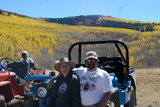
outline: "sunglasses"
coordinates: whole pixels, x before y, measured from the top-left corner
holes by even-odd
[[[84,60],[87,62],[97,62],[97,59],[86,59],[88,60]]]

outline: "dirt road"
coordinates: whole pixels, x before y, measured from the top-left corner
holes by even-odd
[[[137,97],[137,103],[138,103],[137,107],[160,107],[160,68],[157,68],[153,69],[136,69],[137,89],[136,93]]]

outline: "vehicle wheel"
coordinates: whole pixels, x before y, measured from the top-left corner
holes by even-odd
[[[119,95],[118,91],[116,92],[115,93],[111,95],[111,97],[110,101],[114,103],[115,107],[120,107]]]
[[[7,107],[4,96],[2,95],[0,95],[0,107]]]
[[[128,103],[123,106],[125,107],[135,107],[135,94],[133,86],[131,88],[131,94],[130,99]]]
[[[25,105],[24,107],[39,107],[39,103],[38,100],[30,100],[32,101],[28,101]]]
[[[107,106],[108,107],[116,107],[113,101],[110,101]]]

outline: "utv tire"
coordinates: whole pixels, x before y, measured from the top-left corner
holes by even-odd
[[[116,107],[114,103],[115,102],[110,101],[107,106],[110,107]]]
[[[131,88],[131,94],[130,99],[128,103],[123,106],[125,107],[135,107],[135,94],[133,86]]]
[[[7,107],[7,105],[5,101],[5,99],[3,95],[0,95],[0,107]]]
[[[39,107],[39,103],[38,100],[30,100],[32,101],[28,101],[25,105],[24,107]]]
[[[116,107],[120,107],[119,94],[117,90],[115,93],[111,95],[110,103],[111,102],[113,102],[115,106]]]

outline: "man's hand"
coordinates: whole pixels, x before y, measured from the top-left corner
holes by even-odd
[[[108,103],[109,100],[111,96],[111,91],[104,93],[102,100],[99,102],[98,107],[105,107]]]

